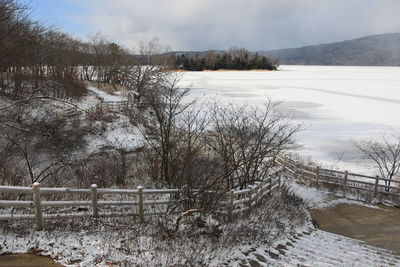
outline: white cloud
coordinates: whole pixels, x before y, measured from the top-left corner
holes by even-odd
[[[337,41],[370,34],[400,31],[400,20],[397,13],[400,8],[400,1],[394,0],[305,0],[301,1],[285,0],[144,0],[85,0],[69,0],[78,4],[87,6],[90,12],[79,18],[80,23],[85,24],[94,32],[101,31],[111,39],[121,43],[128,47],[132,47],[140,41],[147,41],[156,36],[164,43],[176,50],[224,49],[234,46],[246,47],[251,50],[261,50],[277,48],[294,47],[325,42]]]

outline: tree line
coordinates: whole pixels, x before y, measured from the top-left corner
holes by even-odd
[[[2,55],[0,59],[0,94],[8,96],[12,99],[18,99],[25,98],[33,94],[51,95],[60,98],[78,98],[86,92],[84,81],[91,81],[96,80],[99,84],[123,85],[131,89],[137,85],[143,84],[142,79],[151,80],[150,76],[155,76],[158,71],[165,70],[170,60],[167,56],[159,55],[159,46],[157,40],[151,41],[149,45],[141,45],[136,55],[131,51],[114,42],[108,40],[100,34],[91,35],[85,42],[72,37],[68,34],[43,25],[39,22],[31,19],[29,14],[30,6],[14,0],[0,0],[0,50]],[[138,71],[140,65],[153,66],[146,70],[141,69],[139,74],[132,75],[133,71]]]
[[[279,65],[277,60],[262,56],[257,53],[251,53],[247,50],[243,48],[238,48],[233,47],[229,51],[222,53],[210,51],[204,54],[198,53],[194,55],[184,54],[186,53],[175,55],[175,65],[177,69],[181,69],[191,71],[213,70],[224,69],[243,70],[256,69],[277,70]]]
[[[49,81],[57,82],[62,88],[66,95],[73,96],[77,96],[84,90],[81,84],[77,82],[78,78],[78,70],[77,66],[80,62],[83,51],[79,49],[80,43],[64,33],[53,30],[42,25],[38,22],[31,19],[28,14],[29,10],[28,6],[19,2],[11,0],[0,0],[0,51],[2,51],[2,56],[0,59],[0,89],[2,94],[8,94],[11,98],[16,99],[29,95],[44,89],[44,85]],[[61,89],[58,93],[53,92],[53,94],[61,93]],[[56,86],[51,86],[56,90]]]
[[[100,34],[91,35],[87,41],[81,41],[64,32],[56,30],[30,18],[28,5],[14,0],[0,0],[0,50],[3,54],[0,58],[0,94],[6,95],[12,99],[22,99],[34,94],[49,95],[60,98],[78,98],[86,92],[84,81],[96,81],[98,85],[107,84],[114,86],[123,86],[138,95],[143,95],[163,77],[161,73],[174,68],[187,70],[248,69],[277,69],[277,62],[241,48],[232,48],[227,52],[223,54],[210,51],[203,56],[198,55],[192,56],[183,55],[171,56],[162,49],[157,40],[153,40],[148,44],[139,46],[137,51],[129,50],[118,44],[109,40]]]

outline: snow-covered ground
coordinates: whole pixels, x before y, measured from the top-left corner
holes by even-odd
[[[367,266],[400,266],[400,257],[387,250],[368,245],[361,241],[315,229],[309,229],[309,230],[294,234],[285,242],[280,242],[280,244],[276,244],[274,249],[259,247],[253,251],[244,259],[231,265],[232,266],[325,266],[358,266],[362,267]]]
[[[281,66],[279,71],[274,72],[266,71],[237,71],[215,72],[187,72],[182,75],[181,86],[192,86],[192,97],[203,96],[225,102],[242,103],[248,103],[252,105],[261,105],[267,97],[277,100],[282,101],[281,108],[282,112],[292,112],[296,121],[304,123],[305,130],[298,135],[298,142],[304,146],[299,152],[303,155],[320,161],[328,166],[340,159],[337,167],[349,169],[355,172],[369,173],[376,172],[372,167],[371,163],[363,161],[357,151],[349,141],[364,138],[378,137],[382,132],[395,128],[400,128],[400,120],[398,116],[400,112],[400,67],[353,67],[331,66]]]
[[[314,228],[310,222],[296,226],[284,235],[278,235],[278,225],[271,224],[264,227],[270,231],[268,237],[276,237],[261,243],[243,242],[242,244],[231,247],[224,243],[230,241],[222,236],[217,243],[205,235],[192,235],[183,231],[184,238],[155,238],[155,235],[163,235],[163,231],[153,224],[147,225],[123,224],[119,227],[111,221],[95,224],[88,221],[83,230],[71,225],[69,230],[55,230],[23,233],[19,230],[8,231],[4,229],[0,236],[0,253],[24,253],[28,252],[50,256],[66,266],[132,266],[187,266],[191,264],[203,266],[206,261],[207,266],[400,266],[400,256],[388,250],[368,245],[362,241],[327,232]],[[360,204],[359,202],[345,200],[341,201],[328,196],[321,191],[292,182],[288,182],[298,195],[302,197],[308,207],[313,208],[323,208],[341,203]],[[227,236],[236,236],[235,231],[241,229],[241,224],[257,229],[253,219],[259,216],[257,212],[242,220],[238,220],[235,225],[227,225],[222,228]],[[286,230],[291,223],[285,218],[280,223]],[[209,223],[205,224],[209,226],[216,225]],[[274,221],[273,215],[269,220]]]
[[[149,238],[143,237],[138,239],[133,236],[138,233],[130,231],[107,233],[88,231],[81,232],[36,232],[23,236],[18,234],[8,233],[2,237],[3,246],[0,246],[2,252],[26,253],[27,250],[39,251],[39,254],[51,256],[66,266],[170,266],[179,262],[178,255],[182,255],[182,263],[185,259],[185,244],[176,248],[183,251],[175,251],[176,255],[165,254],[160,257],[154,257],[152,251],[145,248],[153,241]],[[361,241],[315,229],[310,228],[298,232],[276,242],[272,245],[264,245],[256,247],[249,245],[240,246],[227,254],[218,255],[216,259],[210,262],[209,266],[364,266],[400,266],[400,257],[387,250],[368,245]],[[133,246],[136,253],[129,255],[129,251]],[[210,257],[216,256],[210,247]],[[202,246],[203,240],[199,240],[198,247]]]
[[[297,183],[292,180],[285,180],[286,184],[291,187],[295,194],[302,198],[309,209],[322,209],[334,206],[340,204],[351,204],[363,206],[370,208],[379,209],[381,208],[375,205],[368,204],[356,200],[360,198],[358,196],[347,193],[346,198],[339,196],[337,196],[323,189],[318,189]]]
[[[283,66],[281,72],[186,72],[181,85],[193,83],[192,97],[204,95],[222,101],[241,103],[262,104],[266,97],[284,101],[281,108],[283,112],[294,111],[295,121],[302,121],[309,127],[298,137],[303,146],[302,153],[327,162],[337,160],[337,156],[344,152],[343,161],[338,166],[355,167],[351,170],[359,170],[356,166],[360,161],[356,159],[355,152],[348,143],[348,139],[375,136],[383,130],[393,127],[400,127],[400,121],[391,115],[400,113],[400,90],[395,89],[400,87],[400,68],[321,67]],[[393,255],[388,251],[367,245],[363,242],[314,229],[310,222],[299,226],[288,235],[278,237],[272,244],[256,245],[251,242],[228,249],[205,237],[188,244],[186,239],[176,239],[174,244],[150,238],[149,233],[162,232],[153,225],[145,226],[126,224],[120,228],[111,221],[90,226],[82,230],[78,225],[70,231],[65,229],[29,233],[22,229],[8,231],[4,228],[0,236],[0,253],[37,251],[41,254],[49,255],[69,266],[106,266],[128,262],[150,266],[184,262],[185,258],[199,259],[208,263],[212,266],[345,266],[375,266],[400,265],[400,257]],[[98,135],[89,137],[88,152],[92,152],[111,144],[118,147],[132,148],[138,145],[141,138],[138,129],[130,125],[128,117],[117,113],[113,120],[102,124],[104,131]],[[337,198],[315,189],[291,182],[291,187],[305,202],[309,208],[322,208],[344,203],[361,205],[356,201]],[[123,101],[123,97],[111,95],[91,86],[89,95],[78,104],[85,108],[93,106],[101,99],[108,101]],[[279,231],[278,226],[264,226],[274,237]],[[291,225],[289,220],[278,218],[285,229]],[[159,254],[155,250],[160,248],[160,244],[164,246]],[[361,167],[369,167],[368,163],[362,162]],[[222,228],[226,231],[230,230],[229,225]],[[193,257],[197,252],[202,252],[199,256]],[[373,88],[382,88],[383,93]]]
[[[119,114],[115,114],[115,118],[110,122],[103,122],[101,125],[103,131],[101,135],[91,135],[87,136],[87,148],[86,152],[91,153],[97,151],[103,147],[108,146],[112,146],[116,148],[126,149],[129,150],[133,149],[141,144],[143,137],[137,127],[130,124],[129,119],[126,115]]]
[[[86,137],[87,141],[87,145],[86,152],[90,154],[100,149],[105,146],[113,146],[117,148],[132,149],[140,145],[143,138],[138,129],[129,122],[129,118],[125,115],[121,114],[114,114],[114,118],[109,122],[96,122],[103,130],[100,135],[89,135]],[[113,95],[99,89],[92,85],[88,84],[88,89],[89,91],[88,95],[83,97],[80,101],[75,104],[84,109],[92,108],[102,101],[116,101],[114,102],[126,101],[126,97],[118,95]]]
[[[97,88],[91,85],[88,85],[87,89],[94,93],[104,101],[114,101],[116,102],[121,101],[125,101],[127,100],[126,97],[119,95],[112,95]]]

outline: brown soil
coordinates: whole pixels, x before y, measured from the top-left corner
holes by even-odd
[[[42,256],[38,256],[27,254],[11,254],[7,255],[0,255],[0,267],[62,267],[64,266],[60,264],[55,262],[55,261],[48,257]]]
[[[313,219],[317,221],[320,229],[330,232],[361,240],[362,240],[369,244],[388,249],[400,254],[400,209],[398,208],[381,206],[382,209],[377,209],[356,205],[341,204],[333,207],[320,210],[311,210],[310,212]]]

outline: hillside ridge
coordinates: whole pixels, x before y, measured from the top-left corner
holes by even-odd
[[[259,54],[278,59],[280,64],[297,65],[340,65],[347,66],[351,65],[358,66],[400,66],[400,33],[388,33],[384,34],[372,35],[345,41],[310,46],[306,46],[299,48],[294,48],[266,51],[258,51]]]

